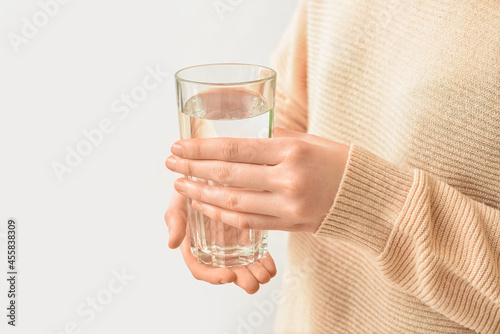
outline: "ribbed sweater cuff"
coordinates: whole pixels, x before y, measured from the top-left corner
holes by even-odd
[[[315,235],[325,237],[337,238],[357,244],[372,251],[377,255],[381,253],[385,246],[394,225],[403,207],[413,183],[413,173],[403,170],[360,147],[353,145],[350,150],[348,160],[340,186],[333,205],[317,231]]]

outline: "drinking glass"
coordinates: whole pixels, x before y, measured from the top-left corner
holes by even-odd
[[[276,72],[270,68],[256,65],[227,63],[194,66],[180,70],[175,74],[178,106],[178,114],[181,139],[225,137],[240,138],[271,138],[273,134],[273,120],[276,77]],[[192,200],[188,199],[188,222],[192,253],[197,257],[199,262],[217,267],[236,267],[251,264],[267,253],[267,230],[242,230],[212,219],[194,210],[191,205]],[[215,186],[225,186],[211,181],[188,176],[191,180]]]

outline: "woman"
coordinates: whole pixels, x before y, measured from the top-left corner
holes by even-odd
[[[278,76],[276,112],[279,128],[271,140],[245,139],[224,140],[220,139],[182,141],[174,144],[167,166],[171,170],[196,177],[205,168],[211,176],[224,169],[229,176],[222,183],[237,186],[241,180],[252,178],[260,192],[212,187],[181,179],[174,184],[177,191],[165,216],[170,232],[169,247],[180,246],[187,264],[195,277],[215,284],[233,282],[252,294],[277,272],[270,255],[251,267],[232,269],[204,267],[190,254],[185,232],[185,196],[192,197],[196,209],[215,219],[244,228],[291,230],[286,278],[285,293],[276,323],[276,333],[500,333],[500,7],[497,1],[344,1],[302,0],[273,60]],[[247,155],[248,150],[257,146],[259,154]],[[205,160],[218,160],[217,164],[207,165]]]

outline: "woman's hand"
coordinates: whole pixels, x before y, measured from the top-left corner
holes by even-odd
[[[219,186],[208,185],[182,178],[176,180],[174,186],[179,193],[193,199],[193,208],[215,220],[243,229],[277,230],[311,232],[316,231],[331,207],[340,184],[348,157],[349,147],[317,136],[281,129],[275,129],[275,139],[248,139],[226,138],[192,139],[178,141],[171,147],[173,155],[168,158],[166,165],[172,171],[197,178],[215,181]]]
[[[269,282],[271,278],[276,275],[276,268],[273,260],[269,253],[254,264],[244,267],[230,268],[217,268],[199,263],[195,256],[191,253],[190,246],[189,233],[187,221],[187,202],[185,197],[175,192],[174,193],[169,208],[165,215],[165,219],[169,229],[169,248],[175,248],[180,247],[185,262],[192,274],[195,278],[201,280],[214,284],[234,283],[250,294],[257,292],[262,284]]]

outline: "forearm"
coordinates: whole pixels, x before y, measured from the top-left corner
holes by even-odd
[[[494,333],[500,326],[500,211],[470,199],[452,187],[420,170],[410,171],[391,164],[361,148],[352,147],[346,170],[333,206],[316,234],[325,237],[341,239],[352,243],[372,253],[386,277],[450,319],[466,327],[485,333]]]

